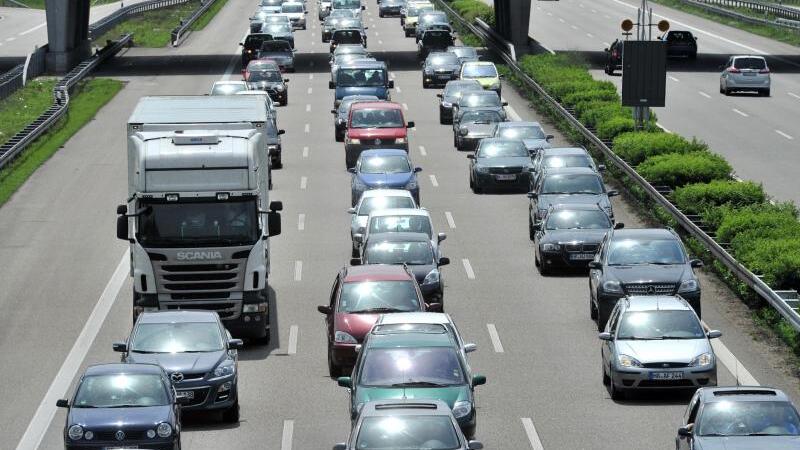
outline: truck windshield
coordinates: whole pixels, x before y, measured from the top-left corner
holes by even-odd
[[[256,201],[253,199],[246,200],[181,202],[142,202],[140,206],[146,210],[138,217],[138,240],[144,247],[179,247],[245,245],[254,243],[259,237]]]

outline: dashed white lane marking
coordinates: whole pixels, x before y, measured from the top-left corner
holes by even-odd
[[[297,353],[298,337],[299,330],[297,325],[291,325],[290,330],[289,337],[289,341],[287,355],[293,355]],[[289,442],[291,446],[291,439],[289,439]],[[291,433],[289,437],[291,438]],[[292,448],[291,447],[286,448]]]
[[[5,39],[7,40],[5,41],[10,42],[16,40],[16,37],[10,37]]]
[[[680,80],[675,77],[672,76],[668,76],[669,79],[675,82],[680,82]]]
[[[130,261],[129,252],[125,251],[122,257],[89,316],[81,332],[77,338],[42,400],[17,446],[17,450],[25,450],[38,448],[56,413],[56,400],[65,397],[72,381],[89,351],[113,304],[120,290],[127,279],[130,269]]]
[[[746,113],[735,108],[733,108],[732,111],[739,115],[743,117],[748,117],[750,116]]]
[[[40,24],[29,29],[19,33],[20,34],[17,35],[22,36],[26,35],[43,27],[46,26],[46,22],[41,24]]]
[[[419,151],[422,156],[427,156],[427,152],[424,146],[419,146]]]
[[[706,98],[711,98],[711,96],[705,92],[701,91],[698,91],[698,94]]]
[[[395,78],[395,74],[392,70],[392,72],[390,72],[390,76],[393,81]]]
[[[552,16],[552,13],[551,12],[547,12],[548,17],[549,16]]]
[[[593,9],[591,9],[591,12],[594,14],[598,13],[597,12],[597,10]]]
[[[532,449],[535,450],[544,450],[544,448],[539,437],[535,427],[531,418],[521,418],[522,423]]]
[[[438,181],[435,175],[429,175],[429,178],[431,183],[433,187],[437,187],[439,186]]]
[[[448,225],[451,229],[455,229],[456,225],[452,213],[446,210],[445,215]]]
[[[309,104],[307,104],[305,110],[307,111],[305,112],[310,112],[311,110],[311,105]]]
[[[604,13],[604,18],[608,19],[612,19],[611,18],[609,15],[605,14]]]
[[[562,23],[565,23],[565,20],[562,18],[557,19]]]
[[[719,338],[710,340],[715,356],[737,380],[738,384],[748,386],[756,386],[760,385],[759,383],[745,367],[741,363],[735,356],[723,343]]]
[[[307,90],[307,92],[310,96],[312,94],[313,90],[312,86],[311,88],[310,86]]]
[[[791,140],[795,139],[792,136],[780,130],[777,129],[773,131],[777,132],[776,133],[787,139]]]
[[[301,214],[298,215],[298,229],[299,231],[303,231],[305,228],[305,221],[306,215],[301,213]]]
[[[407,111],[408,109],[408,105],[406,103],[402,103],[402,105],[403,109]]]
[[[310,124],[306,123],[304,126],[304,131],[305,133],[309,133],[310,131]]]
[[[375,32],[375,36],[378,36],[379,34],[376,30]]]
[[[281,450],[292,450],[293,440],[293,430],[294,420],[284,420],[283,427],[281,443]]]
[[[578,30],[578,27],[574,25],[571,25],[571,28],[575,30]]]
[[[303,147],[302,153],[302,157],[305,158],[307,158],[309,154],[309,149],[306,145],[306,147]]]
[[[397,93],[401,93],[402,91],[400,87],[396,85],[395,85],[394,89],[395,89]]]
[[[491,342],[495,352],[498,353],[504,353],[504,349],[501,342],[499,335],[496,328],[494,324],[488,322],[487,327]]]
[[[463,257],[462,262],[462,263],[468,279],[472,280],[475,279],[475,274],[473,269],[469,260]]]
[[[382,40],[378,40],[378,42],[381,46],[383,43],[383,41]]]
[[[309,74],[309,80],[313,80],[314,76],[314,74]]]
[[[300,179],[300,189],[302,190],[306,189],[308,180],[306,176],[302,176]]]
[[[800,100],[800,95],[790,92],[789,91],[788,95],[795,98]]]
[[[586,33],[586,36],[589,38],[593,38],[594,36],[590,33]]]
[[[303,262],[299,260],[297,260],[296,262],[295,260],[294,273],[294,280],[297,281],[301,281],[302,279],[302,272]]]

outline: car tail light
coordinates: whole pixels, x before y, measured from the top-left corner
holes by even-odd
[[[726,70],[730,73],[740,73],[742,72],[738,69],[732,66],[733,67],[730,67]]]

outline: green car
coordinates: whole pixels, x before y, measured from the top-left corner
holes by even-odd
[[[351,419],[355,421],[365,402],[387,399],[430,399],[444,401],[451,409],[464,434],[470,439],[474,435],[476,424],[476,413],[474,407],[474,387],[485,384],[486,378],[481,375],[473,375],[456,342],[441,324],[422,324],[411,327],[406,324],[402,326],[388,326],[376,327],[365,339],[351,376],[338,378],[338,385],[349,388],[351,396]]]

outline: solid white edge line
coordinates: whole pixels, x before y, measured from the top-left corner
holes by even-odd
[[[679,82],[681,81],[677,78],[672,76],[668,76],[669,79],[675,82]]]
[[[470,262],[467,258],[463,258],[462,260],[462,264],[466,273],[468,279],[475,279],[475,274]]]
[[[532,449],[535,450],[544,450],[543,446],[531,418],[521,418],[522,423]]]
[[[303,231],[305,228],[305,221],[306,215],[301,213],[298,216],[298,229],[299,231]]]
[[[487,327],[491,342],[495,352],[498,353],[504,353],[504,349],[501,342],[499,335],[496,328],[494,324],[488,322]]]
[[[656,126],[660,128],[660,129],[666,133],[671,133],[671,131],[666,128],[660,124],[661,123],[656,122]]]
[[[281,442],[281,450],[292,450],[293,440],[293,430],[294,420],[284,420],[283,424],[283,428]]]
[[[107,316],[120,290],[128,277],[130,269],[130,262],[129,251],[126,250],[93,309],[80,333],[52,382],[17,446],[17,450],[26,450],[38,448],[56,413],[56,401],[65,396],[82,363],[89,351]]]
[[[457,227],[456,226],[453,215],[450,211],[445,211],[445,215],[448,225],[451,229],[455,229]]]
[[[298,325],[291,325],[290,328],[288,349],[287,352],[288,355],[293,355],[297,353],[298,338],[299,330]]]
[[[295,260],[294,271],[294,280],[297,281],[301,281],[302,279],[302,274],[303,262],[299,260],[297,260],[296,262]]]
[[[28,34],[41,28],[45,26],[46,26],[46,22],[41,24],[40,24],[18,34],[19,36],[23,36]]]
[[[432,174],[428,176],[433,187],[437,187],[439,186],[438,181],[435,175]]]

